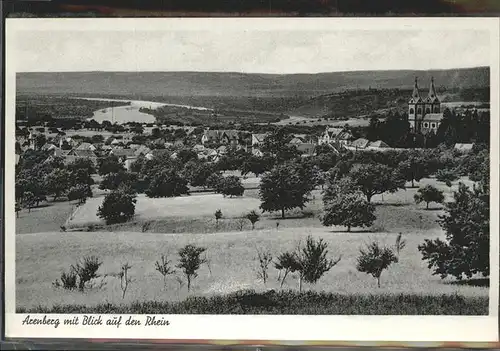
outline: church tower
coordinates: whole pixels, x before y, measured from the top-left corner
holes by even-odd
[[[425,101],[425,113],[440,113],[440,105],[441,105],[440,101],[437,96],[434,85],[434,79],[432,76],[428,95]]]
[[[408,103],[408,116],[410,127],[412,131],[419,132],[421,127],[420,125],[424,115],[425,111],[426,104],[420,96],[418,85],[418,80],[416,76],[413,92],[411,97]]]

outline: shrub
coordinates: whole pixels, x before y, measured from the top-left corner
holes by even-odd
[[[197,272],[202,264],[206,263],[206,259],[200,257],[202,253],[206,251],[206,248],[199,247],[189,244],[179,250],[180,262],[176,267],[181,269],[186,278],[188,291],[190,291],[191,285],[192,280],[198,276]]]
[[[417,193],[414,196],[415,201],[418,205],[421,202],[426,202],[426,209],[430,208],[429,207],[429,202],[443,203],[444,199],[444,197],[443,192],[439,190],[431,185],[427,185],[424,187],[419,189]]]
[[[252,229],[253,231],[255,227],[255,223],[260,220],[260,215],[254,210],[253,210],[247,214],[246,217],[251,223],[252,225]]]
[[[377,284],[380,288],[380,277],[383,271],[389,267],[393,263],[397,263],[398,259],[391,249],[387,247],[382,247],[376,242],[372,242],[367,248],[366,250],[360,249],[360,254],[357,260],[357,270],[371,275],[377,279]]]
[[[222,211],[219,209],[217,209],[214,214],[216,221],[216,226],[218,226],[218,223],[220,219],[221,219],[223,215],[222,216]]]
[[[71,269],[69,273],[64,272],[61,274],[60,281],[56,279],[56,281],[52,284],[56,287],[61,287],[64,289],[69,290],[73,290],[77,288],[77,277],[76,273],[72,270]]]
[[[236,223],[240,231],[242,231],[246,222],[246,218],[245,217],[241,217],[236,219]]]
[[[120,189],[112,192],[105,196],[104,200],[101,206],[99,206],[97,214],[98,216],[106,221],[106,224],[113,224],[125,222],[133,217],[135,210],[135,206],[136,200],[134,195]]]
[[[77,262],[75,266],[71,266],[71,272],[78,276],[79,280],[78,285],[79,290],[83,291],[85,287],[85,284],[89,282],[93,279],[100,276],[96,273],[103,262],[99,260],[99,258],[95,256],[85,256],[81,262]]]
[[[399,233],[396,239],[395,247],[397,255],[399,258],[400,251],[406,247],[406,240],[404,239],[402,239],[402,233]]]
[[[288,274],[293,272],[299,271],[300,267],[298,262],[295,253],[288,252],[284,252],[277,257],[277,262],[274,263],[275,268],[280,271],[278,278],[279,283],[280,281],[280,288],[282,288]],[[283,276],[281,276],[283,270]]]

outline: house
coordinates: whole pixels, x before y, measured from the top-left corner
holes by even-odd
[[[367,147],[369,145],[370,141],[364,138],[358,138],[349,145],[351,148],[358,149],[363,149]]]
[[[344,145],[347,145],[353,138],[352,134],[348,131],[343,129],[344,128],[326,127],[325,131],[318,141],[319,144],[327,144],[336,143]]]
[[[298,145],[297,144],[297,149],[301,154],[302,157],[307,157],[314,156],[315,152],[316,145],[312,143],[302,143]]]
[[[222,132],[220,143],[227,145],[238,145],[240,141],[240,135],[238,131],[232,130],[226,130]]]
[[[194,146],[193,146],[192,150],[198,153],[199,152],[201,152],[205,150],[205,147],[202,145],[198,144]]]
[[[47,143],[45,144],[41,147],[42,152],[43,151],[51,151],[57,148],[54,144],[50,143]]]
[[[378,140],[374,142],[370,142],[367,147],[367,149],[389,149],[390,147],[389,145],[384,142],[380,140]]]
[[[205,130],[203,135],[201,139],[201,141],[203,145],[207,143],[218,143],[220,139],[220,132],[217,130]]]
[[[298,145],[303,144],[306,142],[301,138],[297,137],[293,137],[289,143],[293,145]]]
[[[141,145],[137,148],[131,150],[134,150],[134,154],[136,157],[140,155],[144,155],[148,154],[151,150],[147,147],[145,145]]]
[[[172,153],[170,150],[162,149],[156,149],[151,151],[145,155],[145,158],[149,160],[156,158],[170,158]]]
[[[75,148],[77,149],[75,150],[88,150],[95,151],[97,148],[93,145],[87,142],[83,142]]]
[[[459,151],[463,153],[467,153],[471,151],[472,151],[474,144],[472,143],[458,143],[454,145],[454,149]]]
[[[64,155],[64,160],[65,164],[73,162],[78,159],[89,159],[95,164],[97,164],[97,156],[93,151],[89,150],[79,150],[73,149],[69,151],[68,151],[66,155]]]
[[[184,142],[181,140],[176,140],[173,144],[174,147],[184,147]]]
[[[207,143],[212,144],[238,145],[241,141],[240,131],[235,130],[205,130],[203,135],[201,139],[202,144],[204,145]]]
[[[252,147],[260,147],[268,134],[266,133],[262,134],[252,134],[252,138],[251,143]]]
[[[137,155],[135,153],[136,150],[132,149],[122,149],[114,148],[116,149],[111,150],[109,154],[112,155],[117,156],[121,162],[122,162],[126,170],[130,171],[131,166],[133,162],[137,159]]]
[[[223,145],[223,146],[218,147],[216,150],[220,155],[223,155],[227,153],[227,147]]]
[[[122,159],[130,158],[134,158],[136,157],[135,152],[135,150],[131,149],[127,149],[113,148],[109,153],[109,155],[113,155],[118,157]]]
[[[253,148],[252,150],[252,154],[257,157],[263,157],[264,155],[264,154],[261,150],[257,148]]]

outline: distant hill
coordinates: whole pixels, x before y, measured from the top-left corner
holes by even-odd
[[[61,94],[103,96],[126,96],[131,98],[162,97],[251,97],[310,97],[353,89],[384,89],[391,88],[410,89],[414,81],[414,77],[418,75],[421,87],[427,89],[431,75],[435,78],[436,86],[442,90],[489,86],[489,67],[479,67],[475,68],[419,71],[412,70],[339,72],[312,74],[288,74],[284,75],[210,72],[76,72],[42,73],[18,73],[17,78],[17,94]]]

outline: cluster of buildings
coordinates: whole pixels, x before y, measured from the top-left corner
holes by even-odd
[[[176,150],[185,147],[182,140],[178,139],[173,142],[168,142],[164,139],[159,138],[153,141],[157,146],[153,150],[142,144],[134,143],[130,135],[121,135],[106,143],[95,143],[83,142],[79,139],[67,136],[63,133],[59,133],[40,148],[49,152],[55,157],[61,157],[68,163],[80,158],[87,158],[96,163],[99,157],[114,155],[124,162],[126,168],[130,168],[131,164],[141,155],[147,158],[164,157],[167,153],[172,159],[176,157]],[[253,134],[239,130],[219,130],[205,129],[201,135],[195,135],[193,127],[170,126],[169,129],[184,129],[185,134],[193,141],[191,149],[197,153],[199,159],[216,162],[222,155],[226,154],[229,148],[243,149],[257,156],[262,156],[261,148],[267,134]],[[317,140],[313,140],[310,135],[302,134],[293,134],[290,143],[296,147],[303,157],[314,156],[317,145],[327,145],[337,152],[342,148],[350,150],[375,150],[379,151],[390,150],[390,146],[381,140],[371,141],[364,138],[355,139],[347,129],[326,126],[324,133]],[[442,121],[441,104],[436,92],[432,78],[427,96],[423,97],[420,92],[416,78],[414,88],[408,103],[408,116],[411,130],[425,135],[432,131],[436,133]],[[16,137],[16,164],[22,151],[35,148],[36,136],[32,130],[25,130]],[[460,144],[459,149],[471,148],[471,144]]]

